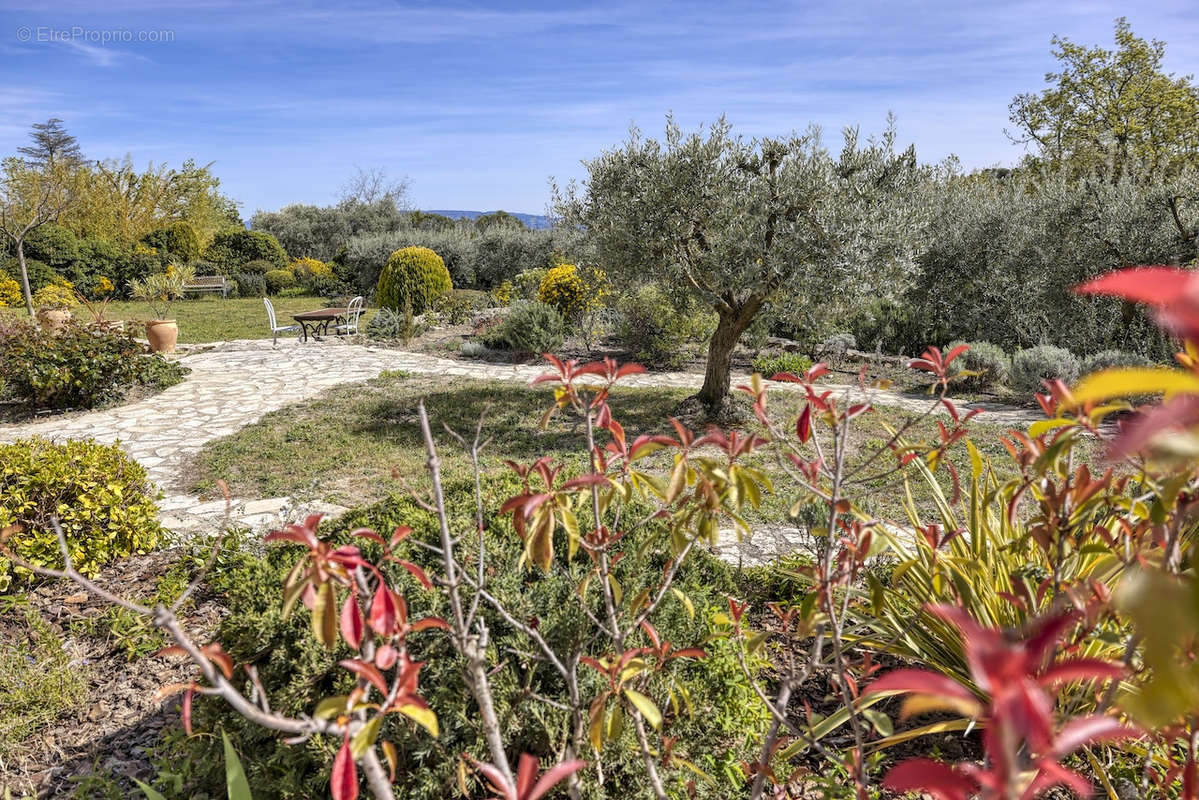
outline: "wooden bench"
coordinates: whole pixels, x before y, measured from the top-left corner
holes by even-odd
[[[184,293],[194,292],[199,293],[211,292],[213,293],[220,292],[223,298],[227,298],[230,289],[232,285],[224,276],[218,275],[207,275],[205,276],[195,276],[192,281],[184,285]]]

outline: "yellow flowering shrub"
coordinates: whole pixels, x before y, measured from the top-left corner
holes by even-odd
[[[23,304],[23,300],[21,288],[19,282],[12,278],[0,272],[0,307],[15,307]]]
[[[332,278],[334,275],[331,265],[317,259],[304,257],[306,258],[297,258],[293,260],[289,268],[298,279],[306,276],[326,278]]]
[[[541,302],[554,307],[567,319],[578,319],[586,312],[600,305],[606,293],[606,283],[602,271],[591,268],[582,269],[571,263],[561,263],[548,270],[538,289],[537,299]]]
[[[93,289],[93,293],[99,298],[107,297],[115,291],[115,286],[109,278],[101,275],[97,277]]]
[[[514,288],[512,282],[508,280],[504,280],[501,284],[492,290],[492,295],[496,302],[500,305],[506,306],[511,304],[513,297]]]
[[[46,286],[34,293],[33,298],[34,305],[38,308],[61,309],[67,309],[73,307],[77,304],[75,294],[70,285],[52,284]]]

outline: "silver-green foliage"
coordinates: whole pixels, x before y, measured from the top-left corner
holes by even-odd
[[[953,384],[966,388],[979,388],[994,385],[1002,385],[1008,382],[1010,373],[1011,361],[1008,355],[1001,347],[986,341],[969,342],[955,341],[945,346],[946,353],[963,344],[969,348],[952,362],[951,367],[957,377]]]
[[[587,184],[556,190],[558,213],[568,225],[586,231],[598,265],[613,277],[684,287],[720,316],[709,350],[708,371],[700,397],[709,408],[723,402],[729,387],[729,358],[739,339],[769,301],[799,316],[902,291],[914,269],[914,254],[927,205],[917,201],[932,171],[918,165],[914,151],[896,152],[893,128],[880,139],[862,143],[855,129],[846,130],[840,155],[826,149],[818,128],[778,138],[743,140],[724,119],[688,135],[670,118],[662,140],[645,139],[635,129],[626,142],[587,162]]]
[[[1027,394],[1045,391],[1045,380],[1059,379],[1070,384],[1078,378],[1080,369],[1079,361],[1069,350],[1049,345],[1041,345],[1036,347],[1018,351],[1012,357],[1010,385],[1015,391]]]

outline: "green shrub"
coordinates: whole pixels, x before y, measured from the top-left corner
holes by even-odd
[[[280,611],[280,588],[299,551],[274,547],[237,552],[212,572],[208,583],[229,610],[214,637],[238,663],[253,662],[275,709],[284,714],[310,714],[319,699],[351,689],[354,678],[336,664],[350,652],[341,645],[331,656],[306,632],[310,622],[302,611],[284,621]],[[476,721],[477,710],[464,683],[461,663],[444,633],[428,632],[411,639],[412,657],[425,663],[421,673],[421,691],[437,714],[441,731],[435,745],[393,714],[384,724],[382,736],[395,743],[400,757],[395,795],[410,800],[441,800],[454,794],[456,761],[462,752],[482,756],[486,749]],[[678,677],[688,689],[693,712],[672,713],[668,733],[679,738],[674,754],[697,761],[717,749],[743,759],[752,750],[748,741],[762,735],[769,718],[746,684],[726,642],[712,642],[709,659],[679,667]],[[494,570],[487,586],[519,619],[538,618],[538,630],[559,653],[592,645],[593,629],[578,607],[576,578],[561,572],[535,574],[518,566],[522,548],[508,517],[492,513],[486,519],[487,564]],[[563,698],[566,687],[555,672],[510,654],[527,646],[523,636],[485,606],[478,610],[490,633],[489,655],[498,667],[490,678],[497,710],[512,749],[552,760],[566,728],[566,713],[529,700],[529,694]],[[258,800],[311,796],[311,786],[327,786],[330,762],[338,744],[318,737],[300,746],[287,746],[275,734],[241,718],[218,699],[196,697],[193,717],[198,731],[226,730],[242,758]],[[688,647],[714,632],[713,614],[728,608],[724,594],[737,595],[732,568],[697,549],[682,566],[676,586],[692,601],[695,616],[673,595],[653,618],[661,637]],[[403,523],[415,531],[396,555],[436,571],[433,554],[414,543],[436,541],[436,521],[404,494],[345,516],[333,523],[332,542],[375,547],[350,533],[359,526],[388,531]],[[223,785],[219,737],[178,735],[161,746],[155,758],[179,776],[183,791],[169,797],[193,796],[202,789],[217,797]],[[631,725],[604,750],[604,771],[607,787],[630,787],[644,778]],[[474,517],[473,480],[461,478],[446,481],[446,494],[453,530],[470,530]],[[623,586],[651,585],[662,576],[665,555],[623,558],[616,576]],[[507,497],[520,492],[520,481],[507,471],[483,479],[484,503],[494,511]],[[448,615],[444,594],[421,591],[414,582],[406,596],[412,616]],[[582,695],[593,698],[603,685],[595,670],[580,670]],[[697,796],[708,800],[730,796],[728,786],[699,785]],[[591,772],[584,776],[583,797],[614,796],[598,787]],[[629,535],[637,537],[664,536],[660,522]]]
[[[104,562],[151,550],[156,545],[162,530],[157,520],[156,493],[143,468],[117,445],[103,445],[91,440],[69,440],[59,445],[37,437],[0,446],[0,529],[17,524],[24,528],[6,542],[19,557],[39,566],[62,566],[57,537],[51,526],[51,515],[57,515],[75,567],[85,575],[94,575]],[[29,572],[0,557],[0,590],[4,590],[13,578],[29,577]]]
[[[26,267],[31,291],[35,292],[45,286],[61,282],[65,279],[63,275],[55,270],[45,263],[35,259],[26,258]],[[0,263],[0,268],[19,283],[21,278],[20,266],[16,258],[12,258]]]
[[[717,318],[715,313],[689,301],[674,298],[661,288],[653,285],[645,285],[631,290],[619,297],[616,303],[615,322],[613,334],[617,345],[635,360],[647,366],[673,368],[680,366],[708,341],[716,327]]]
[[[517,273],[512,279],[513,291],[512,300],[537,300],[541,286],[549,272],[549,267],[539,267]]]
[[[400,311],[410,305],[412,313],[419,315],[431,308],[435,300],[450,291],[453,287],[450,275],[441,257],[432,250],[422,247],[408,247],[397,250],[391,254],[379,277],[376,298],[380,307]]]
[[[951,366],[955,373],[969,372],[977,374],[966,375],[954,381],[955,385],[967,388],[980,388],[988,386],[1006,384],[1009,379],[1011,361],[1006,352],[999,346],[985,341],[968,342],[956,341],[945,346],[945,353],[962,344],[969,346],[967,351],[954,360]]]
[[[234,276],[234,280],[237,285],[239,297],[261,297],[266,295],[266,282],[263,274],[253,273],[239,273]]]
[[[796,353],[784,353],[772,356],[759,356],[752,361],[752,370],[768,379],[779,373],[790,373],[798,376],[810,369],[813,363],[809,357]]]
[[[194,227],[186,221],[178,221],[167,226],[156,229],[141,239],[142,243],[153,248],[161,255],[168,259],[186,263],[196,259],[200,256],[201,250],[200,241]]]
[[[1090,355],[1083,359],[1079,373],[1081,377],[1102,370],[1117,367],[1140,367],[1151,366],[1153,363],[1151,359],[1141,355],[1120,350],[1106,350]]]
[[[80,258],[79,241],[71,230],[56,224],[45,224],[31,231],[24,240],[24,251],[26,259],[31,259],[43,262],[53,268],[61,270]]]
[[[493,305],[491,296],[487,293],[479,290],[461,289],[454,289],[440,297],[434,302],[433,308],[439,317],[450,324],[463,324],[472,321],[477,313]]]
[[[229,275],[245,271],[246,264],[259,260],[268,262],[272,269],[283,269],[287,267],[288,261],[287,254],[277,240],[269,234],[259,231],[253,231],[235,227],[218,233],[205,251],[204,258],[218,265],[224,274]]]
[[[22,319],[0,323],[0,372],[6,379],[7,391],[33,409],[92,408],[122,399],[128,390],[138,386],[156,391],[179,382],[188,370],[153,353],[143,344],[123,333],[93,331],[77,325],[71,325],[54,335],[38,330]]]
[[[518,352],[539,354],[554,351],[562,345],[565,331],[565,321],[554,307],[535,301],[522,301],[511,306],[499,325],[485,334],[483,341],[488,347]]]
[[[278,267],[269,261],[257,259],[245,263],[240,268],[240,273],[248,273],[261,275],[265,276],[268,272],[281,270],[286,272],[291,270]]]
[[[424,332],[427,328],[423,320],[418,320],[414,315],[401,311],[395,311],[385,308],[380,308],[366,326],[366,334],[368,338],[384,341],[398,341],[406,343]]]
[[[1010,385],[1016,391],[1029,394],[1044,391],[1044,380],[1060,379],[1070,384],[1078,378],[1080,367],[1079,361],[1068,349],[1046,345],[1036,347],[1016,352],[1012,358]]]
[[[281,269],[267,271],[263,277],[269,294],[277,294],[283,290],[295,287],[297,284],[296,278],[290,271]]]

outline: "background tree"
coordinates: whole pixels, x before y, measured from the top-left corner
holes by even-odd
[[[339,198],[339,205],[373,205],[383,201],[390,201],[399,210],[403,211],[409,209],[409,181],[405,178],[396,179],[389,176],[385,168],[379,167],[364,168],[356,167],[355,173],[342,187]]]
[[[14,251],[19,265],[20,279],[27,309],[32,318],[34,312],[28,267],[25,256],[25,239],[32,233],[44,225],[56,221],[76,199],[78,170],[64,159],[48,162],[41,168],[34,168],[21,158],[5,158],[0,185],[0,232]]]
[[[717,312],[720,321],[709,343],[704,383],[698,397],[710,415],[720,412],[728,398],[732,354],[740,338],[769,301],[823,303],[834,297],[849,303],[854,297],[886,295],[900,289],[913,268],[913,252],[921,225],[915,195],[929,173],[918,165],[913,150],[895,153],[893,127],[880,139],[860,147],[856,130],[846,130],[841,155],[835,158],[822,146],[818,129],[784,138],[746,141],[734,136],[724,119],[707,129],[685,136],[671,118],[663,142],[643,138],[634,130],[626,143],[586,163],[589,175],[585,186],[555,191],[557,211],[564,223],[586,231],[599,266],[628,283],[651,279],[665,286],[684,286]]]
[[[31,135],[34,144],[17,148],[18,152],[24,157],[28,166],[40,170],[53,166],[57,161],[77,165],[83,161],[83,156],[76,138],[65,130],[60,118],[51,118],[46,123],[33,123]]]
[[[1134,35],[1127,19],[1119,18],[1115,26],[1116,50],[1082,46],[1060,37],[1053,37],[1054,53],[1062,68],[1046,75],[1047,88],[1038,94],[1019,94],[1009,106],[1010,118],[1016,129],[1008,135],[1015,141],[1033,146],[1035,161],[1052,168],[1063,167],[1072,175],[1098,170],[1114,181],[1134,166],[1140,172],[1176,174],[1184,165],[1199,166],[1199,94],[1188,76],[1180,77],[1162,72],[1165,44],[1156,40],[1149,42]]]

